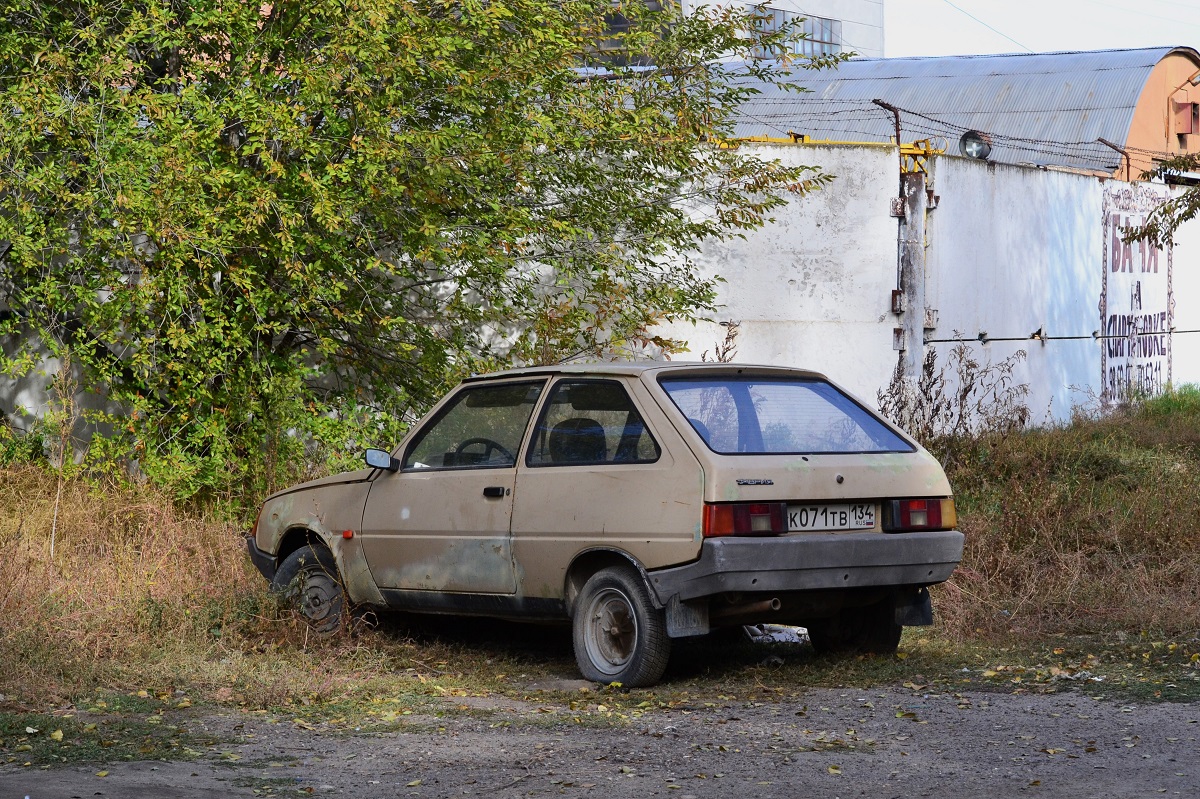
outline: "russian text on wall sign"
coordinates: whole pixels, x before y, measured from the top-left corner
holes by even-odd
[[[1162,250],[1147,242],[1125,242],[1125,230],[1141,226],[1152,209],[1169,198],[1168,189],[1135,184],[1108,184],[1103,197],[1103,287],[1099,302],[1100,317],[1102,397],[1110,402],[1134,395],[1153,395],[1161,392],[1171,381],[1171,329],[1173,325],[1172,249]]]

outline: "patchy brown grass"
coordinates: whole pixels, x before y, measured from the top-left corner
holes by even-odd
[[[1069,634],[1148,631],[1169,636],[1194,635],[1200,630],[1200,391],[1186,389],[1105,415],[1077,419],[1069,426],[1005,435],[985,435],[958,451],[951,474],[967,544],[963,565],[935,600],[948,628],[961,636],[1004,632]]]
[[[51,471],[32,466],[9,466],[0,473],[0,693],[37,702],[51,702],[104,687],[164,689],[183,684],[226,694],[278,699],[293,693],[319,693],[327,676],[314,672],[302,658],[272,659],[270,653],[356,648],[348,639],[313,639],[267,595],[265,582],[245,558],[240,525],[216,513],[205,514],[183,509],[152,489],[94,485],[82,479],[61,480]]]

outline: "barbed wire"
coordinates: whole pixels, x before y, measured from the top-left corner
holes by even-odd
[[[792,97],[757,97],[747,102],[738,115],[740,128],[757,124],[770,131],[786,135],[803,134],[819,140],[876,140],[888,143],[896,138],[892,115],[876,104],[854,99],[822,98],[799,94]],[[1111,171],[1120,167],[1123,153],[1098,139],[1065,141],[982,128],[977,124],[959,121],[910,108],[898,107],[902,136],[915,140],[941,138],[952,142],[969,131],[978,131],[988,137],[993,149],[991,161],[1016,164],[1033,163],[1039,166],[1056,166]],[[1124,152],[1158,158],[1171,157],[1170,153],[1133,147],[1123,147]],[[1003,112],[1012,119],[1029,112]]]
[[[978,337],[966,338],[962,337],[948,338],[923,338],[923,344],[963,343],[1020,342],[1073,341],[1095,341],[1124,340],[1134,337],[1168,336],[1200,333],[1200,329],[1171,329],[1173,330],[1152,331],[1118,334],[1101,334],[1097,332],[1091,334],[1055,336],[1051,335],[997,336],[981,333]]]

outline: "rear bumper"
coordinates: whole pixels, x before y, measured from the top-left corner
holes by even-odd
[[[277,565],[274,556],[264,552],[258,548],[255,537],[251,534],[245,536],[248,552],[253,565],[258,569],[269,582],[273,580],[277,569]]]
[[[794,535],[778,538],[722,538],[705,540],[698,560],[687,565],[650,572],[650,586],[663,607],[673,598],[681,602],[732,592],[786,592],[890,586],[926,586],[946,581],[962,558],[964,537],[958,530],[898,534],[862,533],[831,535]]]

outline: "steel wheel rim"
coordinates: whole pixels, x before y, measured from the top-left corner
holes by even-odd
[[[341,589],[335,580],[320,566],[304,568],[298,576],[298,583],[295,595],[301,614],[313,624],[317,625],[336,615],[341,596]]]
[[[589,660],[599,672],[608,676],[619,674],[628,665],[636,650],[639,630],[632,602],[624,592],[614,588],[607,588],[597,593],[588,606],[588,616],[585,628],[585,641]]]

